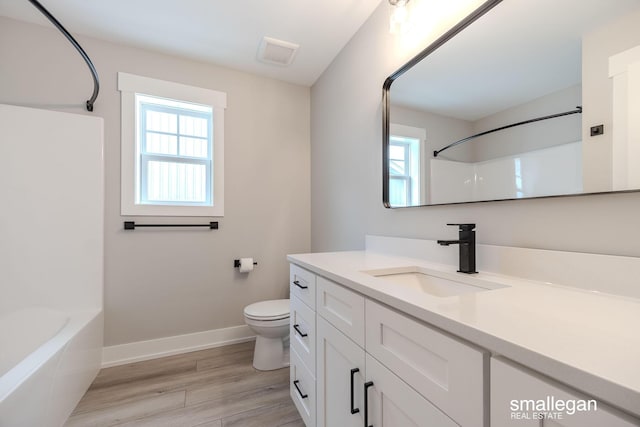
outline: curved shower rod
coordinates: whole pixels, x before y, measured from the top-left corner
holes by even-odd
[[[28,0],[31,4],[39,10],[54,26],[58,28],[69,41],[76,49],[82,57],[91,71],[94,83],[94,87],[92,95],[90,99],[86,101],[86,107],[88,111],[93,111],[94,103],[98,96],[99,88],[99,82],[97,72],[91,60],[83,49],[74,38],[51,13],[41,4],[36,0]]]
[[[448,149],[468,141],[476,138],[482,136],[495,132],[518,126],[554,118],[575,114],[582,114],[582,106],[577,106],[575,110],[549,115],[532,119],[527,120],[486,131],[470,136],[454,142],[450,144],[439,150],[435,150],[433,153],[434,157],[436,157],[442,152]]]

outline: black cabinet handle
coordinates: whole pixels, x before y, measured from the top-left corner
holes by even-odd
[[[350,394],[350,402],[351,414],[355,414],[360,412],[359,408],[354,408],[354,377],[355,373],[359,372],[359,368],[352,368],[350,372],[350,385],[351,389]]]
[[[309,335],[307,334],[302,332],[299,328],[299,324],[294,324],[293,327],[298,334],[302,337],[306,337]]]
[[[304,286],[300,284],[298,280],[294,281],[293,280],[293,284],[297,286],[302,289],[307,289],[308,287],[309,286]]]
[[[368,425],[368,388],[374,385],[375,384],[371,381],[364,383],[364,426],[367,427],[374,427]]]
[[[301,398],[304,399],[308,397],[308,395],[307,394],[303,394],[300,389],[298,385],[299,381],[300,380],[295,380],[294,379],[293,384],[295,387]]]

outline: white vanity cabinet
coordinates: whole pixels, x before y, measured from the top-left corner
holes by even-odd
[[[493,357],[491,361],[491,427],[500,427],[516,426],[523,427],[625,427],[640,426],[640,421],[619,412],[598,401],[593,406],[587,403],[593,399],[541,375],[501,357]],[[579,402],[587,402],[581,408]],[[541,405],[536,408],[532,410],[532,405]],[[566,410],[560,407],[566,405]]]
[[[315,359],[308,355],[311,345],[300,335],[301,325],[296,330],[292,325],[291,395],[307,426],[336,427],[362,426],[365,422],[376,427],[387,427],[432,425],[444,427],[464,426],[485,427],[483,376],[488,365],[487,354],[404,315],[379,304],[343,286],[292,265],[291,280],[304,278],[305,282],[316,284],[315,311],[298,297],[302,289],[292,283],[292,323],[311,325],[311,315],[315,313]],[[310,379],[315,379],[315,385],[309,384]],[[315,368],[308,365],[315,360]]]
[[[292,385],[292,396],[298,400],[307,427],[374,426],[402,427],[406,426],[519,427],[640,427],[640,380],[638,376],[640,340],[632,327],[640,320],[637,300],[571,288],[597,288],[603,277],[613,280],[601,290],[634,292],[634,282],[618,273],[640,268],[640,259],[479,245],[488,270],[472,276],[455,273],[453,265],[436,263],[442,252],[435,241],[367,236],[366,251],[290,255],[292,318],[307,337],[297,336],[298,330],[292,329],[292,370],[297,370],[305,400]],[[565,402],[570,406],[548,408],[559,416],[523,406],[547,400]],[[578,400],[595,401],[598,410],[582,411],[570,409]],[[595,306],[602,315],[595,318],[590,314]],[[472,293],[447,296],[463,290],[461,286]],[[592,269],[579,270],[586,265]]]

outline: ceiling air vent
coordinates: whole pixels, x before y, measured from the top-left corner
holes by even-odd
[[[299,47],[299,45],[292,43],[267,37],[263,37],[263,38],[258,51],[258,59],[263,62],[276,65],[287,66],[292,63],[296,52]]]

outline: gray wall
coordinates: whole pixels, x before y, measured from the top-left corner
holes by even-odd
[[[288,265],[285,258],[286,253],[308,252],[310,248],[309,143],[310,89],[228,69],[79,36],[79,41],[92,58],[100,75],[102,86],[93,114],[105,119],[106,206],[105,213],[105,346],[233,326],[243,324],[242,307],[254,301],[288,296]],[[227,92],[228,106],[225,115],[225,215],[218,231],[190,230],[186,231],[145,229],[124,233],[120,211],[120,96],[116,88],[116,74],[121,71]],[[54,29],[0,18],[0,103],[14,104],[83,113],[82,105],[92,92],[92,82],[86,65],[64,38]],[[248,277],[233,270],[233,259],[245,256],[255,257],[260,264]],[[204,219],[139,218],[140,222],[163,221],[202,222]],[[82,161],[69,152],[68,162]]]
[[[420,49],[400,54],[399,41],[388,33],[388,4],[384,1],[312,88],[311,108],[312,208],[311,234],[313,251],[360,249],[364,247],[364,234],[369,234],[436,239],[456,237],[456,231],[444,224],[451,222],[475,222],[478,226],[479,243],[586,252],[640,256],[640,229],[635,225],[640,207],[640,193],[569,197],[388,210],[382,207],[381,90],[384,79]]]

